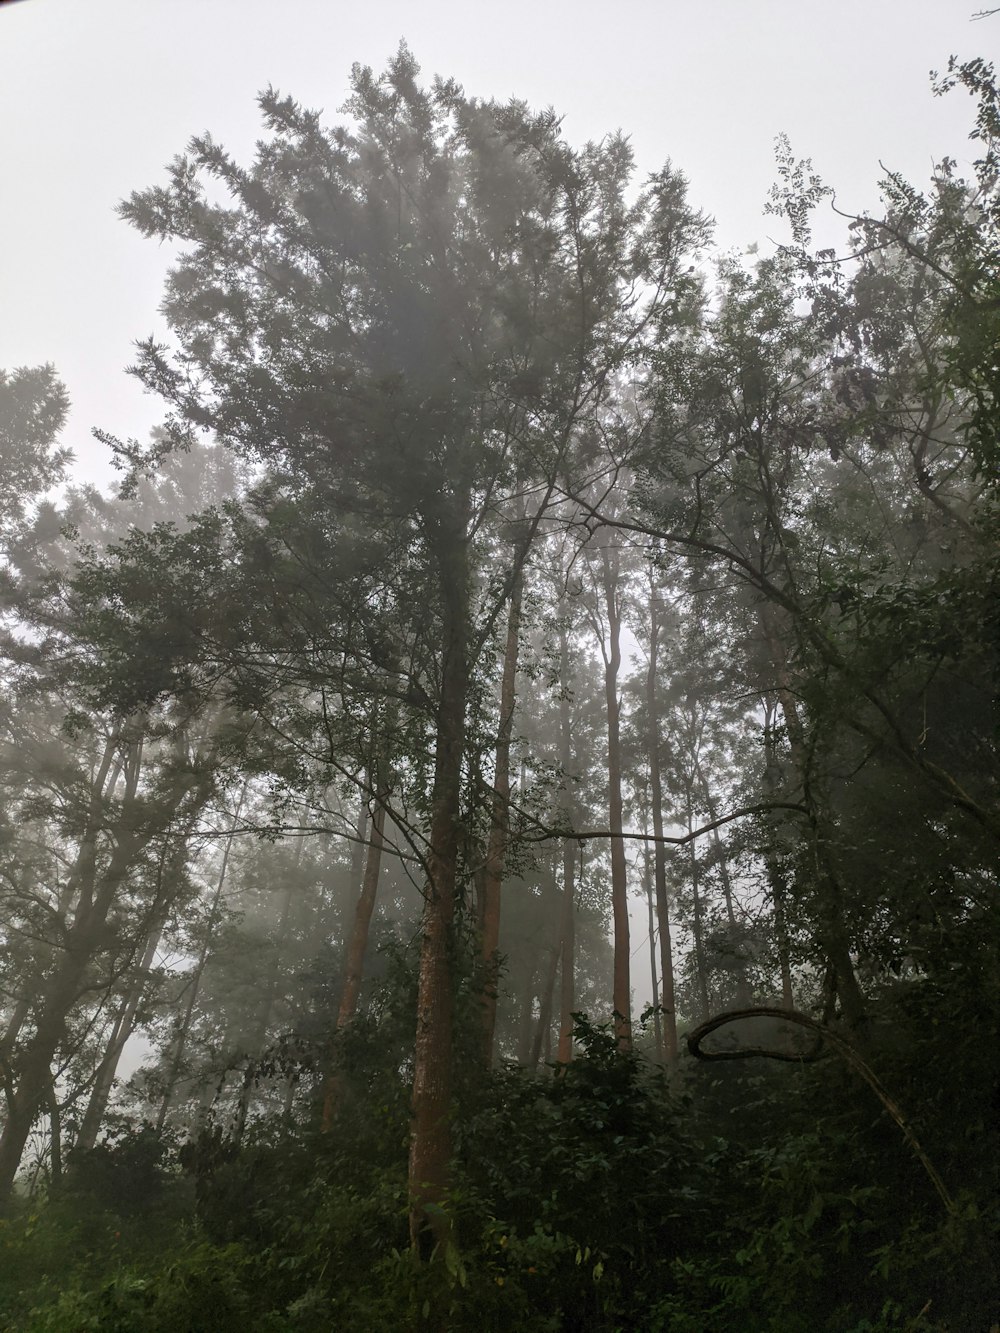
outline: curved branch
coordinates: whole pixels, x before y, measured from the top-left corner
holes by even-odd
[[[956,1205],[942,1179],[921,1146],[898,1104],[892,1099],[872,1069],[851,1044],[838,1033],[796,1010],[765,1006],[729,1011],[716,1015],[700,1025],[687,1035],[688,1050],[696,1058],[707,1061],[760,1057],[804,1063],[818,1060],[823,1042],[828,1042],[852,1069],[867,1082],[898,1127],[925,1170],[948,1213],[953,1216],[957,1214]],[[708,1034],[729,1023],[753,1017],[772,1017],[801,1026],[817,1034],[814,1048],[800,1056],[792,1056],[764,1048],[750,1047],[738,1051],[708,1052],[701,1051],[701,1043]]]

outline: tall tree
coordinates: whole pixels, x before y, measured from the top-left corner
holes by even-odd
[[[556,483],[575,432],[658,318],[665,318],[687,253],[704,235],[704,223],[685,206],[683,180],[668,169],[655,176],[635,203],[625,202],[631,154],[620,136],[574,153],[561,139],[555,116],[471,100],[452,82],[421,90],[413,57],[402,49],[382,77],[356,67],[349,109],[355,124],[325,132],[317,116],[270,91],[260,99],[270,137],[246,170],[206,136],[172,166],[168,186],[132,196],[122,213],[147,235],[180,243],[183,251],[163,305],[179,347],[177,357],[151,340],[141,347],[137,374],[169,403],[168,440],[180,444],[195,430],[213,430],[231,449],[264,463],[269,479],[263,512],[275,540],[291,543],[303,569],[298,596],[324,608],[302,640],[299,674],[316,684],[320,644],[329,663],[354,633],[366,641],[361,658],[351,650],[348,674],[328,678],[329,698],[343,685],[370,697],[391,690],[422,711],[433,754],[423,856],[426,878],[417,1018],[410,1181],[414,1243],[446,1238],[453,1006],[449,943],[456,910],[468,712],[473,672],[555,495]],[[386,571],[405,548],[407,566],[423,587],[392,637],[370,603],[337,604],[336,570],[347,559]],[[484,538],[512,485],[531,477],[534,499],[511,559],[488,578],[481,567]],[[210,202],[204,178],[229,193],[229,205]],[[284,661],[297,631],[285,616]],[[422,655],[416,667],[406,662],[416,643]]]
[[[653,852],[656,919],[660,954],[660,994],[657,998],[662,1016],[664,1058],[669,1065],[675,1064],[678,1056],[677,1025],[671,924],[667,884],[667,861],[664,837],[664,798],[661,757],[661,712],[659,704],[658,675],[660,667],[659,649],[665,621],[665,607],[655,574],[651,570],[649,588],[648,657],[645,688],[647,735],[647,758],[649,773],[651,817],[655,842]]]
[[[178,719],[164,741],[152,742],[148,732],[152,720],[146,717],[112,729],[91,775],[76,774],[79,825],[73,831],[68,871],[50,892],[42,966],[29,972],[4,1039],[3,1072],[8,1113],[0,1139],[0,1197],[11,1189],[32,1124],[46,1102],[58,1062],[66,1062],[93,1016],[80,1010],[96,995],[112,996],[120,973],[134,969],[157,919],[163,919],[165,882],[156,872],[156,846],[186,827],[211,795],[215,766],[188,734],[184,719]]]
[[[630,961],[631,955],[628,904],[628,876],[623,837],[623,779],[622,764],[620,674],[622,662],[622,629],[625,611],[626,593],[620,546],[609,529],[601,528],[598,532],[593,560],[595,589],[599,601],[592,619],[604,667],[605,704],[608,741],[608,826],[610,842],[614,944],[613,1007],[618,1048],[627,1051],[632,1046]]]
[[[482,939],[481,946],[484,974],[483,1021],[483,1052],[486,1065],[492,1064],[499,979],[499,955],[501,894],[510,829],[510,752],[513,726],[523,592],[523,573],[519,571],[511,591],[500,691],[500,713],[495,754],[490,832],[482,881],[481,924]]]

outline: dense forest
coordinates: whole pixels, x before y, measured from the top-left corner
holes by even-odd
[[[0,1323],[12,1330],[631,1330],[678,1333],[985,1333],[1000,1317],[997,1276],[1000,686],[1000,91],[986,62],[953,63],[934,91],[969,98],[974,162],[940,161],[926,187],[888,173],[878,213],[842,218],[842,246],[819,248],[813,219],[837,207],[831,188],[778,141],[772,252],[723,253],[673,165],[639,181],[623,135],[573,148],[553,112],[473,99],[454,82],[425,83],[405,47],[380,75],[355,66],[351,99],[335,127],[272,89],[261,96],[262,136],[247,166],[206,135],[119,210],[125,222],[167,249],[166,342],[139,342],[132,374],[163,403],[163,422],[146,441],[105,438],[121,469],[113,494],[71,483],[60,435],[69,397],[52,366],[0,373],[0,1077]]]

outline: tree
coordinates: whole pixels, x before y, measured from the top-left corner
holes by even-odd
[[[510,829],[510,754],[515,704],[516,679],[523,594],[523,571],[518,574],[511,591],[500,693],[500,713],[495,754],[491,822],[482,880],[482,890],[479,910],[482,939],[481,945],[484,973],[483,1053],[487,1067],[492,1063],[496,1021],[497,991],[499,980],[499,954],[501,894]]]
[[[593,566],[594,602],[589,618],[597,640],[604,669],[604,683],[608,765],[608,826],[610,842],[614,946],[613,1007],[618,1045],[624,1051],[630,1050],[632,1043],[630,959],[627,866],[623,838],[623,778],[622,767],[620,673],[622,662],[622,629],[627,599],[621,549],[610,528],[600,528],[594,545],[596,550],[587,553]]]
[[[0,552],[4,552],[16,526],[26,518],[33,501],[61,480],[71,455],[69,450],[56,444],[56,440],[65,420],[69,405],[68,395],[51,365],[32,368],[22,367],[10,372],[0,371],[0,470],[4,483],[0,499]]]
[[[2,1040],[2,1071],[8,1112],[0,1141],[0,1197],[8,1196],[31,1128],[60,1072],[81,1049],[95,1019],[91,1004],[98,1001],[98,1012],[117,992],[121,977],[131,978],[153,932],[168,910],[172,880],[158,871],[171,856],[170,840],[186,832],[213,791],[214,767],[190,733],[190,718],[178,718],[171,724],[146,716],[89,735],[100,747],[60,761],[57,786],[50,775],[40,791],[25,791],[22,808],[36,819],[43,811],[61,845],[53,860],[55,873],[42,884],[34,882],[31,856],[19,862],[8,853],[7,927],[13,944],[21,938],[32,941],[31,960],[20,954],[21,967],[7,983],[12,1006]],[[25,741],[25,711],[6,720],[6,745]],[[49,785],[66,801],[51,804]],[[37,748],[25,756],[38,763]],[[161,737],[149,736],[155,725]]]
[[[787,156],[778,197],[793,226],[794,245],[750,270],[724,262],[718,299],[697,338],[666,340],[656,358],[656,405],[663,433],[639,465],[639,506],[617,526],[656,539],[663,554],[686,555],[692,569],[719,571],[723,585],[711,595],[737,636],[729,642],[747,665],[745,686],[753,689],[754,669],[781,721],[786,798],[803,808],[788,900],[772,903],[786,942],[791,908],[831,967],[845,1018],[862,1025],[866,1007],[856,960],[875,949],[870,884],[893,882],[887,869],[857,877],[858,809],[851,792],[877,773],[898,793],[905,787],[920,807],[937,800],[937,819],[965,821],[964,841],[974,865],[999,831],[989,797],[997,757],[971,719],[992,695],[983,668],[994,652],[985,642],[982,598],[995,579],[992,557],[978,541],[976,516],[987,495],[977,490],[975,457],[967,442],[973,401],[955,390],[949,329],[955,283],[941,256],[966,251],[964,198],[945,171],[933,206],[921,204],[899,181],[889,181],[887,218],[857,221],[864,240],[852,270],[829,252],[809,253],[807,217],[823,189]],[[781,895],[781,866],[772,857],[772,888]],[[773,725],[766,747],[775,756]]]
[[[326,649],[360,626],[371,646],[351,686],[363,697],[403,688],[404,704],[421,711],[434,759],[423,855],[426,879],[417,1021],[410,1176],[414,1240],[446,1238],[448,1222],[439,1207],[447,1191],[453,994],[449,953],[459,877],[462,791],[472,673],[555,495],[556,483],[575,433],[681,285],[681,258],[704,237],[704,223],[685,206],[683,180],[668,169],[655,176],[634,204],[624,201],[632,158],[621,136],[574,152],[561,140],[555,116],[471,100],[452,82],[421,90],[413,58],[402,48],[382,78],[356,67],[349,109],[356,125],[323,132],[318,117],[270,91],[260,99],[270,137],[246,171],[206,136],[172,165],[168,186],[132,196],[121,212],[145,234],[182,244],[164,308],[180,348],[176,356],[151,340],[142,346],[136,373],[169,404],[168,440],[182,445],[194,430],[212,430],[235,452],[264,464],[270,490],[262,514],[276,537],[291,504],[310,522],[284,531],[303,567],[299,595],[321,601],[337,591],[310,577],[322,567],[334,578],[364,529],[363,560],[371,573],[388,570],[401,554],[422,590],[390,640],[372,604],[340,605],[317,639]],[[484,539],[514,484],[534,488],[524,527],[509,560],[489,578],[481,562]],[[205,177],[229,194],[230,205],[209,203]],[[407,667],[402,654],[415,644],[422,655]]]

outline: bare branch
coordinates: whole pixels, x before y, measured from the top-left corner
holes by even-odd
[[[539,831],[532,835],[522,836],[522,842],[540,842],[557,838],[579,840],[620,838],[648,843],[661,843],[673,845],[684,845],[713,830],[743,817],[778,810],[789,810],[797,813],[809,814],[807,807],[799,803],[787,802],[769,802],[737,809],[681,836],[659,835],[631,831],[614,832],[602,829],[585,829],[579,830],[568,828],[548,829],[534,820]]]

